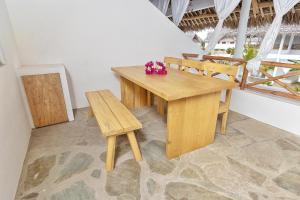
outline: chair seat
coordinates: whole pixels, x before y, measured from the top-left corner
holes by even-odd
[[[228,109],[225,103],[226,102],[222,102],[221,100],[218,113],[221,114],[219,113],[224,113],[228,111]]]

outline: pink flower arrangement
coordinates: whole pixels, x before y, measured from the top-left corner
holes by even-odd
[[[162,62],[156,61],[155,64],[156,64],[155,66],[153,61],[150,61],[145,64],[145,73],[149,75],[152,74],[166,75],[167,73],[166,67]]]
[[[145,73],[148,74],[153,74],[155,69],[154,64],[152,61],[150,61],[146,63],[145,66]]]
[[[156,64],[156,73],[162,75],[163,75],[167,74],[166,67],[162,62],[157,61]]]

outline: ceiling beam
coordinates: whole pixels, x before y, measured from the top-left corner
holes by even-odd
[[[192,0],[189,5],[186,11],[187,12],[189,12],[201,10],[209,8],[214,7],[214,0]],[[166,14],[166,16],[171,17],[172,15],[172,13],[171,8],[169,8]],[[170,3],[172,3],[171,0]]]
[[[256,1],[257,5],[255,9],[258,9],[255,11],[257,16],[260,11],[262,13],[260,14],[264,17],[266,15],[273,15],[273,12],[268,13],[264,13],[263,10],[263,8],[269,8],[273,6],[273,3],[271,2],[266,2],[258,3],[257,0],[253,0],[252,3],[252,10],[253,8],[253,1]],[[204,14],[197,16],[189,17],[185,17],[181,20],[188,20],[186,21],[199,19],[216,18],[217,16],[217,14],[213,13],[214,14]],[[294,7],[292,10],[292,12],[295,12],[299,10],[300,8],[300,7]],[[232,12],[235,13],[239,13],[240,11],[240,9],[236,9]],[[253,13],[254,17],[255,17],[254,11]]]
[[[252,9],[254,17],[256,18],[256,16],[258,13],[258,11],[259,9],[257,0],[252,0]]]

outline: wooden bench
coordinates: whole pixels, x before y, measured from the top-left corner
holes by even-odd
[[[86,96],[89,102],[90,106],[90,116],[95,116],[102,133],[107,139],[106,171],[111,171],[114,167],[114,157],[115,153],[116,137],[119,135],[127,134],[127,136],[135,158],[137,161],[142,160],[141,154],[139,148],[135,135],[134,130],[142,128],[142,125],[128,109],[108,90],[102,90],[98,91],[86,92]]]

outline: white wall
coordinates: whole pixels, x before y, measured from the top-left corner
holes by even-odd
[[[15,46],[15,42],[13,36],[4,0],[0,0],[0,44],[4,50],[5,56],[8,63],[0,68],[0,200],[10,200],[14,199],[24,159],[27,149],[30,133],[30,128],[24,109],[20,95],[17,78],[15,73],[15,69],[19,63]]]
[[[239,89],[233,91],[230,109],[255,119],[271,125],[296,134],[300,136],[300,125],[299,121],[300,117],[300,102],[291,101],[286,99],[268,95],[260,93],[259,94],[248,90],[237,90]]]
[[[64,63],[70,76],[71,90],[71,95],[73,102],[73,107],[81,107],[88,106],[83,92],[88,90],[108,88],[112,90],[115,94],[119,95],[119,82],[109,68],[114,66],[143,64],[150,59],[161,59],[165,56],[181,56],[182,52],[198,52],[201,50],[194,43],[147,0],[110,0],[106,1],[96,0],[45,0],[41,1],[37,0],[28,0],[24,1],[14,0],[7,0],[8,7],[16,38],[22,64],[45,64]]]

